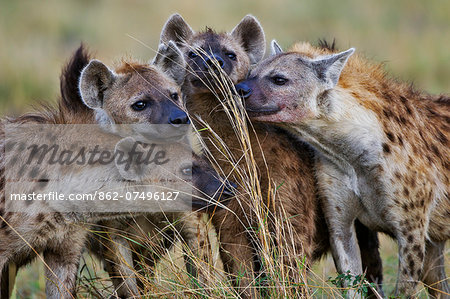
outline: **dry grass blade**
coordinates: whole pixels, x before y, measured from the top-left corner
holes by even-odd
[[[239,186],[242,191],[250,197],[252,214],[256,216],[256,227],[249,228],[249,234],[254,238],[253,243],[257,245],[257,253],[263,263],[264,272],[254,279],[253,287],[261,289],[262,294],[278,297],[288,297],[301,294],[307,296],[307,288],[303,287],[307,285],[305,263],[301,258],[294,267],[287,263],[286,256],[302,256],[295,248],[291,248],[286,244],[293,244],[293,242],[285,242],[296,237],[285,214],[274,215],[270,208],[274,206],[277,186],[270,184],[268,190],[261,190],[259,172],[254,154],[255,151],[261,152],[262,148],[252,148],[251,135],[254,134],[253,128],[249,122],[244,108],[231,80],[222,70],[217,61],[213,60],[213,65],[209,70],[209,77],[213,84],[206,87],[213,92],[219,103],[217,109],[225,112],[230,122],[241,148],[242,156],[237,157],[233,156],[232,152],[210,125],[200,119],[196,119],[202,126],[198,129],[206,129],[214,150],[221,153],[221,157],[214,156],[211,162],[217,165],[217,159],[227,160],[233,170],[233,178]],[[201,57],[207,57],[208,51],[201,49],[189,49],[195,52]],[[277,229],[274,236],[270,233],[269,225],[271,221]],[[246,223],[252,223],[254,219],[242,219],[242,226]],[[231,176],[220,168],[216,170],[227,177]],[[292,273],[297,273],[296,280],[292,281]],[[269,194],[265,199],[262,194]],[[210,149],[208,156],[212,156]],[[282,206],[278,209],[283,211]],[[270,174],[270,169],[266,173]]]
[[[276,199],[282,184],[278,186],[272,183],[267,186],[268,190],[262,190],[260,173],[267,173],[267,181],[272,182],[269,169],[263,172],[258,167],[254,153],[263,154],[260,142],[252,142],[256,132],[249,121],[246,112],[230,78],[223,72],[217,61],[213,61],[213,66],[209,68],[208,75],[202,78],[198,78],[217,99],[217,106],[213,107],[211,114],[219,111],[226,114],[240,147],[239,156],[235,155],[236,151],[228,146],[212,126],[197,115],[190,115],[199,138],[211,163],[222,177],[229,178],[238,185],[239,192],[235,198],[244,212],[247,208],[238,200],[242,194],[250,199],[250,215],[244,213],[244,219],[239,219],[251,238],[262,265],[262,270],[256,274],[249,288],[253,288],[262,298],[299,298],[322,297],[341,298],[341,293],[339,289],[310,272],[302,251],[294,246],[297,232],[293,228],[282,204],[278,201],[278,207],[274,209]],[[217,238],[215,231],[206,215],[197,225],[198,235],[205,234],[206,238],[195,246],[186,244],[176,225],[193,215],[186,212],[176,223],[166,218],[167,225],[157,230],[157,235],[171,244],[171,249],[153,250],[161,240],[145,234],[145,230],[139,230],[141,234],[127,235],[115,232],[135,244],[141,250],[135,250],[134,254],[139,262],[132,269],[135,276],[142,282],[141,294],[149,297],[238,298],[240,291],[232,287],[231,277],[225,273],[219,257]],[[208,50],[189,48],[200,57],[208,57]],[[196,269],[198,276],[192,276],[186,269],[186,263]],[[154,266],[148,256],[148,251],[160,261]],[[227,171],[218,166],[225,161],[229,166]],[[207,141],[199,135],[206,132],[208,137]],[[190,74],[194,73],[194,69],[189,69]]]

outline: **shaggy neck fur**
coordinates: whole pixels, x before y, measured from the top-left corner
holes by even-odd
[[[327,94],[326,105],[319,108],[318,116],[314,119],[295,125],[289,125],[289,129],[300,135],[330,160],[334,162],[340,170],[353,177],[359,170],[364,173],[380,164],[385,164],[392,172],[403,170],[408,165],[427,173],[430,164],[435,164],[438,169],[431,175],[449,186],[448,178],[445,174],[448,170],[449,164],[446,160],[450,153],[448,141],[450,129],[450,98],[444,95],[433,96],[417,91],[410,85],[402,83],[388,77],[381,65],[371,63],[355,54],[349,60],[341,75],[338,85]],[[328,50],[314,48],[307,44],[298,44],[292,49],[313,58],[318,55],[330,54]]]

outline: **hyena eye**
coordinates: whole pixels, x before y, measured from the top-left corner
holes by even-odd
[[[236,54],[231,52],[227,52],[229,53],[225,53],[227,57],[231,59],[232,60],[236,60]]]
[[[170,96],[172,100],[177,101],[178,101],[179,98],[178,93],[172,93]]]
[[[181,173],[186,176],[191,176],[192,174],[192,167],[185,167],[181,169]]]
[[[131,105],[131,108],[136,111],[141,111],[145,109],[148,105],[148,102],[144,101],[140,100],[142,101],[138,101]]]
[[[198,55],[192,51],[190,51],[188,55],[190,59],[191,58],[193,59],[196,58]]]
[[[279,76],[274,76],[276,77],[272,77],[271,80],[274,84],[281,86],[287,83],[288,81],[289,80]]]

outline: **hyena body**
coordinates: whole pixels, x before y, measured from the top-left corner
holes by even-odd
[[[186,113],[181,108],[181,99],[180,84],[184,77],[185,69],[185,63],[182,55],[174,43],[167,46],[161,46],[152,63],[159,71],[155,72],[153,67],[139,64],[127,64],[116,70],[117,74],[98,61],[93,61],[85,67],[81,74],[80,81],[80,89],[81,99],[74,98],[72,102],[81,101],[95,111],[95,121],[109,130],[108,125],[113,124],[140,124],[144,125],[140,130],[148,131],[149,127],[145,124],[166,124],[165,130],[172,125],[176,132],[181,132],[176,128],[190,123]],[[143,236],[144,239],[152,236],[152,244],[145,250],[141,247],[135,246],[120,236],[112,237],[112,241],[100,246],[95,240],[91,239],[91,244],[101,256],[114,283],[118,295],[123,298],[139,295],[133,266],[132,252],[142,252],[142,258],[150,266],[154,265],[174,241],[166,238],[159,238],[163,235],[170,235],[173,227],[167,225],[167,221],[177,223],[175,227],[176,232],[187,245],[191,252],[200,254],[202,247],[208,245],[207,227],[203,217],[204,213],[172,213],[170,214],[155,214],[124,221],[110,221],[101,225],[116,231],[122,230],[130,236]],[[109,84],[119,84],[124,80],[131,85],[129,89],[120,94],[110,96],[103,101],[99,96],[100,90]],[[230,184],[220,190],[216,188],[212,194],[204,194],[203,198],[208,197],[213,200],[225,199],[231,195]],[[187,263],[187,269],[193,276],[197,275],[195,267]],[[217,187],[207,184],[208,180],[204,180],[201,190]],[[169,132],[161,132],[156,137],[169,138]],[[126,136],[130,132],[113,132]],[[184,258],[189,261],[187,253]],[[150,77],[144,74],[150,72]],[[128,244],[133,247],[131,251]]]
[[[278,54],[262,62],[251,74],[249,79],[236,86],[245,96],[247,109],[252,118],[258,121],[276,123],[308,142],[320,153],[316,166],[320,193],[324,197],[323,208],[328,222],[334,259],[339,271],[360,274],[362,269],[352,221],[358,219],[371,229],[386,232],[397,240],[399,247],[399,266],[397,286],[397,294],[412,296],[418,281],[423,280],[433,295],[440,296],[439,290],[449,293],[444,270],[443,248],[450,235],[449,166],[450,99],[446,96],[431,96],[414,90],[411,86],[389,79],[380,65],[372,64],[357,55],[351,56],[353,49],[336,54],[329,50],[316,48],[306,43],[297,44],[288,53],[281,53],[278,45],[273,42],[273,48]]]
[[[26,216],[14,213],[6,213],[4,206],[4,197],[2,197],[0,214],[3,218],[1,224],[1,240],[9,243],[0,245],[1,269],[5,268],[7,263],[15,263],[19,268],[34,258],[33,252],[28,245],[33,245],[38,252],[43,252],[45,260],[50,267],[46,274],[49,278],[47,292],[49,297],[58,297],[59,292],[69,298],[74,291],[75,278],[80,253],[85,244],[87,229],[80,224],[74,224],[78,220],[71,215],[62,215],[58,213],[39,212],[39,206],[33,205],[25,212]],[[134,121],[168,122],[172,120],[177,123],[182,122],[179,118],[187,117],[185,113],[172,102],[168,105],[158,102],[158,98],[166,100],[180,91],[177,84],[155,67],[135,64],[124,64],[119,70],[115,78],[106,76],[94,82],[101,85],[101,93],[106,99],[117,98],[135,100],[129,104],[123,103],[122,109],[125,114],[125,108],[147,96],[146,101],[156,101],[155,106],[161,105],[163,111],[152,115],[148,110],[145,115],[134,114]],[[5,120],[3,124],[84,124],[95,123],[97,119],[106,119],[101,115],[96,117],[92,110],[83,104],[78,94],[78,79],[81,71],[88,62],[86,53],[80,48],[63,73],[61,80],[61,89],[62,97],[59,103],[59,109],[46,109],[42,111],[28,114],[18,118]],[[202,159],[196,158],[192,170],[193,176],[198,178],[194,184],[196,188],[202,192],[196,194],[197,198],[207,197],[217,199],[218,190],[223,190],[223,185],[209,166]],[[124,273],[113,267],[124,263],[121,259],[132,255],[130,249],[126,254],[120,255],[109,261],[111,270],[116,274]],[[89,219],[93,223],[114,225],[123,221],[120,220],[97,222],[103,218],[95,214]],[[92,175],[93,170],[87,167],[79,172],[80,179]],[[13,229],[19,232],[24,229],[29,229],[28,235],[25,239],[28,243],[24,242]],[[99,76],[106,75],[101,71],[104,66],[97,61],[93,63]],[[5,158],[2,154],[2,191],[4,188],[4,168]],[[117,170],[112,169],[107,173],[96,174],[104,176],[117,174]],[[123,251],[115,242],[111,240],[112,248]],[[145,216],[158,222],[161,217],[153,217],[149,214]],[[16,248],[8,244],[22,243]],[[171,218],[176,213],[168,213],[167,218]],[[9,293],[2,289],[2,296]],[[95,86],[91,86],[91,91],[95,93]],[[122,213],[122,219],[130,213]],[[230,195],[227,188],[223,194]],[[2,288],[6,286],[2,277]],[[195,237],[197,231],[190,233]],[[5,138],[1,146],[5,146]],[[30,228],[30,223],[36,226]],[[151,82],[146,85],[142,82]],[[158,85],[155,89],[152,84]],[[52,276],[54,272],[57,277]],[[49,281],[58,282],[54,284]]]
[[[209,29],[204,32],[195,33],[179,15],[173,15],[166,24],[161,35],[161,42],[166,43],[170,40],[174,40],[184,53],[187,61],[187,74],[183,85],[188,111],[197,120],[196,125],[200,130],[206,122],[215,133],[201,130],[202,136],[222,172],[239,181],[238,177],[251,177],[250,171],[243,160],[245,153],[228,114],[224,110],[225,103],[221,103],[220,94],[212,76],[208,74],[211,68],[214,73],[214,67],[221,67],[223,72],[235,83],[245,78],[251,64],[257,63],[264,54],[265,44],[263,31],[257,20],[250,16],[245,17],[231,33],[216,33]],[[275,198],[276,202],[270,206],[271,213],[280,219],[289,218],[295,235],[294,240],[286,241],[286,247],[293,248],[297,255],[293,254],[288,264],[303,255],[308,263],[320,257],[329,250],[327,227],[316,218],[317,205],[313,167],[313,153],[310,147],[301,142],[297,142],[285,133],[270,126],[255,124],[249,130],[251,146],[257,169],[257,188],[261,188],[262,206],[273,189],[279,186]],[[256,223],[254,212],[255,205],[246,194],[252,191],[240,186],[240,199],[232,202],[227,206],[234,212],[218,211],[211,217],[220,237],[221,254],[226,270],[233,275],[237,275],[243,271],[253,271],[253,257],[256,249],[252,247],[252,239],[247,233],[247,227],[255,227]],[[361,232],[368,241],[361,244],[370,254],[366,256],[365,265],[371,265],[368,270],[373,281],[382,283],[381,261],[379,257],[377,235],[362,227]],[[268,227],[273,233],[275,229],[272,221]],[[227,149],[223,150],[218,138],[226,145]],[[249,283],[241,278],[241,284]],[[367,248],[365,244],[376,245]],[[316,233],[317,224],[319,228]]]
[[[103,220],[129,217],[131,210],[137,215],[145,213],[136,212],[136,207],[127,207],[127,201],[109,201],[105,207],[105,201],[94,200],[87,203],[76,201],[65,201],[61,203],[57,201],[10,201],[6,197],[2,197],[0,240],[0,269],[11,263],[22,265],[34,257],[35,253],[42,254],[46,265],[47,286],[46,291],[48,298],[69,298],[73,295],[80,256],[91,224]],[[96,132],[82,131],[76,126],[70,132],[63,130],[64,135],[53,135],[47,140],[32,130],[25,130],[23,134],[18,131],[23,129],[22,125],[16,130],[9,132],[4,144],[7,152],[11,153],[5,160],[5,179],[21,178],[21,183],[5,182],[7,184],[15,184],[8,189],[15,194],[30,194],[34,193],[47,194],[51,192],[70,194],[83,194],[106,193],[112,190],[130,190],[137,180],[140,184],[146,184],[146,173],[136,180],[132,179],[133,164],[131,169],[121,169],[115,162],[104,165],[99,163],[78,165],[53,164],[45,160],[40,166],[29,166],[25,163],[19,167],[15,161],[27,161],[31,156],[30,150],[20,150],[20,146],[25,140],[27,144],[58,144],[60,152],[74,150],[73,144],[82,144],[88,150],[96,149],[100,152],[121,149],[123,139],[111,134],[105,134],[99,128]],[[170,145],[162,150],[166,151],[179,150],[180,145]],[[185,149],[188,153],[188,160],[179,162],[184,165],[192,161],[190,149]],[[206,175],[200,174],[200,181],[211,176],[212,168]],[[151,183],[156,176],[149,176]],[[92,142],[86,137],[92,134]],[[176,175],[183,174],[181,169]],[[71,142],[64,146],[66,140]],[[142,211],[147,210],[142,206]],[[11,148],[11,144],[17,147]]]

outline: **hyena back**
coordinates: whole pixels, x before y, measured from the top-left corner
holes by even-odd
[[[448,96],[432,96],[416,90],[409,85],[390,79],[380,65],[370,63],[359,55],[353,55],[354,49],[339,53],[314,47],[307,43],[296,44],[289,52],[281,53],[278,45],[273,43],[275,55],[262,62],[251,74],[249,78],[235,87],[245,94],[247,111],[254,120],[278,124],[309,143],[322,154],[317,161],[316,166],[320,192],[324,199],[324,210],[329,226],[333,254],[338,270],[342,273],[349,270],[354,274],[360,274],[362,270],[352,222],[357,218],[371,229],[386,232],[397,240],[399,247],[399,269],[397,285],[397,293],[411,297],[419,280],[430,286],[429,291],[439,297],[438,289],[448,294],[449,290],[444,271],[443,254],[445,242],[450,236],[449,165],[450,100]]]

